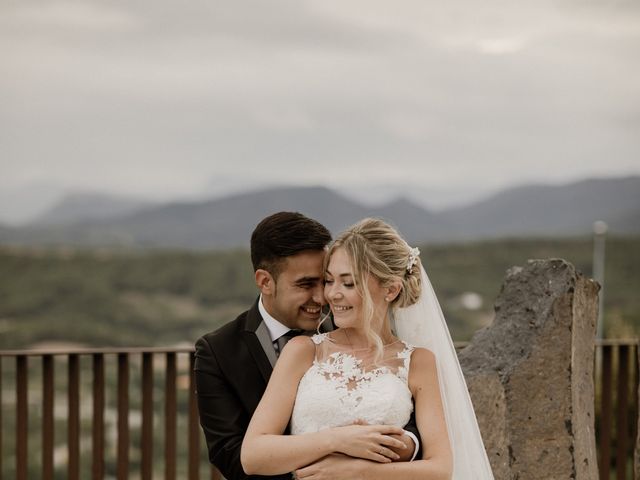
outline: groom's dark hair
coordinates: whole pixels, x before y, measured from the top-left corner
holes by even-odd
[[[287,257],[297,254],[306,250],[324,250],[331,240],[331,235],[327,228],[318,222],[297,212],[278,212],[263,219],[255,228],[251,237],[251,258],[254,270],[262,269],[268,271],[275,279],[279,275],[282,264]]]

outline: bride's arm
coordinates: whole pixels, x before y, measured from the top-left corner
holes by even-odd
[[[302,469],[296,471],[297,478],[302,479],[312,476],[313,480],[356,480],[360,479],[373,480],[450,480],[452,473],[452,453],[450,448],[440,393],[434,354],[426,349],[416,349],[412,355],[409,374],[409,383],[415,402],[416,420],[422,443],[422,459],[411,462],[398,462],[383,464],[333,455]]]
[[[308,337],[296,337],[289,342],[283,350],[270,378],[267,388],[250,422],[242,444],[241,455],[242,466],[246,474],[276,475],[290,472],[335,452],[339,452],[380,462],[390,462],[389,457],[396,458],[394,453],[387,447],[403,447],[403,443],[389,436],[393,434],[399,435],[403,433],[402,428],[391,426],[366,426],[358,425],[334,428],[301,435],[283,435],[291,416],[298,386],[300,380],[312,363],[315,355],[315,346]],[[386,457],[380,454],[381,449]]]

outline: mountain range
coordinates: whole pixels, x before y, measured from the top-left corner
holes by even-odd
[[[62,245],[93,247],[99,246],[151,248],[217,249],[247,246],[252,229],[265,215],[282,210],[299,211],[322,222],[335,234],[350,224],[367,216],[382,217],[394,224],[411,243],[463,241],[511,236],[562,236],[591,234],[593,221],[600,220],[606,221],[612,234],[640,234],[640,176],[619,178],[593,179],[562,185],[528,185],[505,190],[468,205],[433,212],[403,197],[378,206],[364,205],[336,191],[323,187],[281,187],[236,194],[211,200],[152,204],[123,198],[86,195],[64,199],[36,221],[25,227],[0,226],[0,244],[37,246]]]

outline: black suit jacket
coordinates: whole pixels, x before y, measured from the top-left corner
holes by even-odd
[[[240,455],[242,441],[250,420],[264,392],[272,370],[272,365],[256,331],[266,328],[258,309],[257,300],[252,307],[221,328],[198,339],[196,343],[195,362],[195,375],[200,421],[206,439],[210,462],[218,468],[227,480],[239,480],[264,478],[290,480],[290,474],[272,477],[247,476],[242,469]]]
[[[197,340],[195,355],[195,375],[200,421],[206,439],[210,462],[218,468],[227,480],[265,479],[278,480],[291,480],[291,474],[272,476],[247,476],[241,467],[240,454],[242,441],[250,420],[266,388],[275,360],[275,353],[256,301],[252,307],[227,324],[215,331],[207,334]],[[413,414],[410,423],[405,428],[418,435]]]

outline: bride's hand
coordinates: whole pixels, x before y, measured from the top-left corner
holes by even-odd
[[[406,444],[390,435],[402,435],[404,432],[402,428],[394,426],[382,425],[366,425],[356,424],[354,425],[334,428],[330,430],[332,440],[335,452],[339,452],[354,457],[366,459],[383,463],[387,463],[399,459],[399,455],[390,448],[405,448]]]

